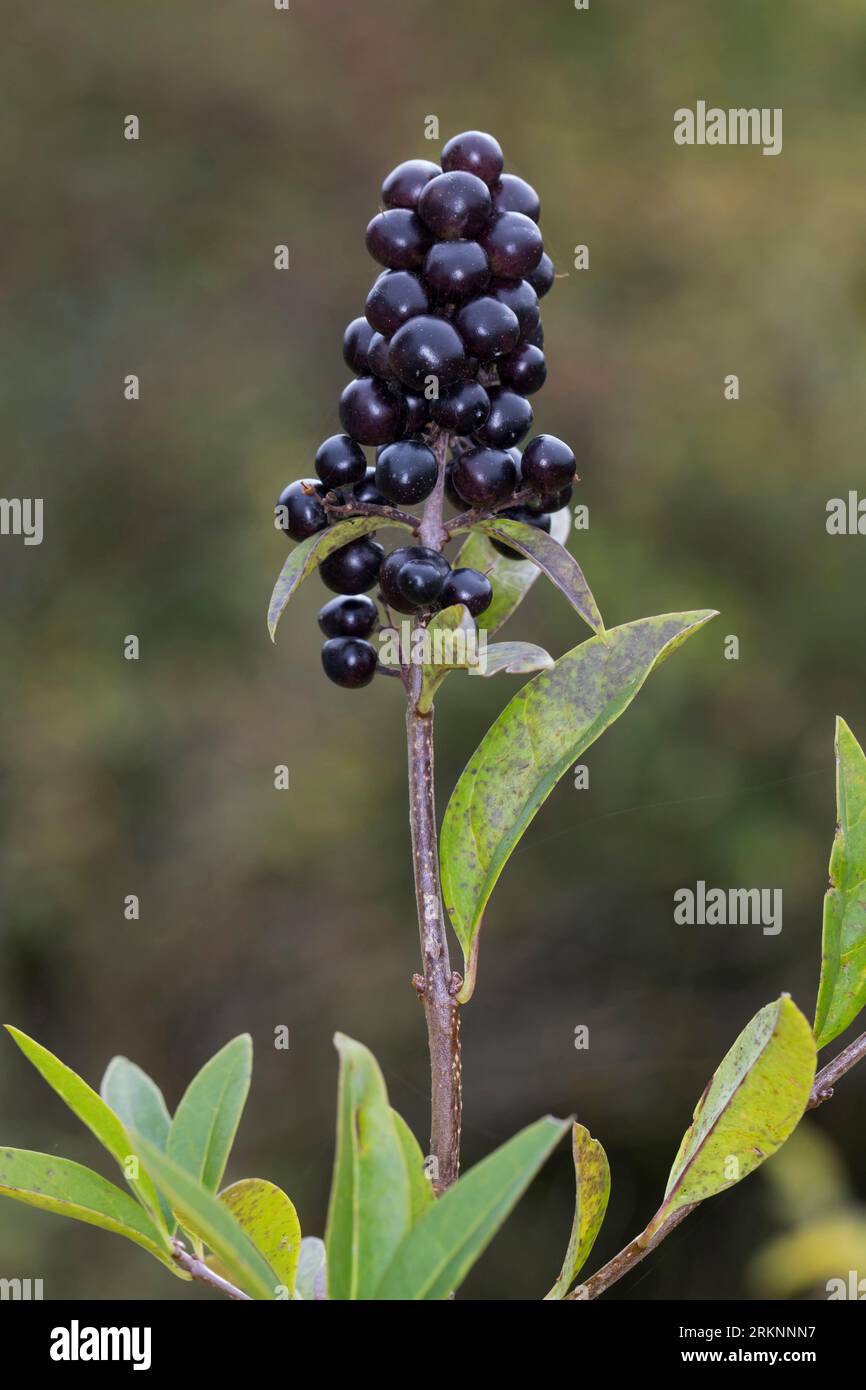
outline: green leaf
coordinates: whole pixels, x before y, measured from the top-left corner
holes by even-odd
[[[475,524],[472,529],[506,543],[527,557],[558,587],[594,633],[603,634],[604,627],[599,609],[580,567],[571,554],[552,536],[532,526],[511,519],[496,517]]]
[[[359,1043],[339,1033],[334,1037],[340,1060],[337,1143],[325,1241],[327,1252],[328,1282],[331,1300],[369,1299],[411,1223],[413,1195],[401,1140],[397,1133],[380,1069],[371,1053]]]
[[[413,1225],[435,1200],[432,1184],[427,1175],[425,1157],[414,1135],[398,1112],[392,1109],[391,1114],[402,1150],[410,1184],[410,1220]]]
[[[268,628],[272,641],[275,641],[277,627],[287,604],[302,582],[313,573],[327,556],[350,541],[388,527],[410,530],[409,525],[379,516],[362,516],[337,522],[297,545],[288,555],[273,590],[268,609]]]
[[[110,1062],[104,1074],[99,1093],[128,1130],[134,1130],[142,1134],[160,1150],[165,1150],[171,1119],[161,1090],[142,1069],[122,1056],[116,1056]],[[170,1232],[173,1228],[170,1210],[162,1203],[162,1215]]]
[[[572,1136],[572,1146],[576,1180],[576,1202],[573,1226],[561,1272],[551,1291],[546,1296],[546,1301],[558,1301],[565,1297],[590,1254],[604,1219],[610,1192],[610,1171],[605,1151],[597,1140],[593,1139],[586,1128],[574,1122]]]
[[[479,645],[476,625],[465,605],[455,604],[441,610],[431,619],[426,628],[427,637],[432,644],[440,643],[443,661],[426,663],[423,668],[421,690],[417,704],[420,712],[428,712],[432,706],[435,693],[450,671],[467,667]]]
[[[454,562],[454,567],[466,567],[473,568],[487,575],[493,587],[493,600],[483,614],[484,627],[489,636],[493,635],[516,610],[540,574],[538,566],[529,560],[509,559],[500,555],[493,547],[487,537],[479,532],[470,532]],[[570,530],[571,516],[569,508],[563,508],[551,517],[551,536],[564,546]]]
[[[326,1252],[324,1243],[319,1237],[304,1237],[301,1243],[296,1282],[297,1295],[303,1300],[318,1301],[324,1300],[328,1298],[327,1285]]]
[[[142,1157],[155,1178],[160,1190],[183,1227],[201,1239],[216,1255],[228,1279],[256,1300],[273,1300],[276,1296],[279,1280],[235,1217],[217,1197],[186,1171],[137,1134],[135,1138]]]
[[[466,1003],[474,990],[479,930],[486,903],[513,849],[560,777],[627,707],[653,670],[715,614],[710,610],[648,617],[587,640],[523,687],[488,731],[460,778],[446,810],[441,833],[442,884],[445,902],[464,953],[466,979],[457,999]]]
[[[809,1099],[816,1068],[816,1046],[808,1022],[786,993],[760,1010],[741,1033],[714,1074],[697,1105],[692,1123],[683,1139],[668,1180],[664,1202],[646,1232],[651,1236],[678,1208],[705,1200],[742,1180],[781,1147],[801,1119]]]
[[[844,1031],[866,1004],[866,756],[845,721],[838,717],[836,725],[837,803],[837,827],[830,860],[830,886],[824,899],[822,965],[814,1029],[818,1048],[824,1047]]]
[[[99,1174],[73,1161],[27,1150],[1,1148],[0,1153],[0,1194],[47,1211],[81,1221],[123,1236],[140,1246],[180,1277],[187,1278],[172,1259],[167,1237],[149,1218],[138,1202]]]
[[[485,649],[483,662],[469,667],[467,674],[488,677],[504,672],[511,674],[525,674],[541,670],[554,668],[555,662],[546,650],[534,644],[515,641],[492,644]]]
[[[287,1290],[290,1299],[294,1297],[297,1271],[301,1242],[301,1228],[294,1205],[282,1189],[272,1183],[259,1179],[246,1179],[229,1186],[219,1194],[219,1202],[230,1211],[277,1277],[278,1282]]]
[[[459,1287],[571,1123],[547,1117],[526,1128],[469,1171],[422,1215],[399,1247],[373,1296],[378,1300],[443,1300]]]
[[[170,1128],[166,1152],[172,1160],[196,1178],[210,1191],[216,1191],[222,1178],[249,1090],[252,1066],[252,1042],[249,1034],[242,1034],[228,1043],[208,1061],[189,1085],[181,1100]]]
[[[156,1189],[148,1172],[140,1167],[137,1178],[130,1176],[136,1167],[128,1162],[136,1154],[130,1137],[122,1123],[101,1097],[76,1073],[45,1048],[11,1025],[5,1026],[23,1053],[76,1116],[83,1122],[118,1163],[130,1187],[158,1226],[163,1227],[163,1218]]]

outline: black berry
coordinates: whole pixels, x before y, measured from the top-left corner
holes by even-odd
[[[501,147],[492,135],[477,131],[468,131],[451,138],[442,149],[442,171],[465,171],[475,175],[489,186],[495,184],[502,173],[504,161]]]
[[[472,300],[461,309],[456,319],[456,326],[469,352],[485,362],[511,351],[517,344],[520,334],[520,325],[516,315],[508,306],[489,296],[483,296]]]
[[[513,279],[528,278],[532,282],[530,274],[538,264],[543,252],[543,242],[538,226],[529,218],[520,212],[506,212],[498,216],[479,239],[488,257],[493,274],[498,277]]]
[[[430,607],[438,601],[444,584],[451,572],[448,562],[439,552],[423,546],[400,547],[389,555],[383,563],[380,578],[382,592],[389,604],[402,612],[411,612]]]
[[[419,434],[430,420],[430,403],[424,395],[407,392],[402,392],[406,408],[406,423],[404,434],[407,437]]]
[[[544,346],[544,331],[540,318],[534,329],[526,333],[527,334],[521,340],[542,350]]]
[[[374,329],[389,338],[404,323],[415,315],[426,313],[429,306],[426,291],[417,276],[407,271],[387,271],[377,278],[367,297],[365,308],[367,319]]]
[[[430,161],[418,159],[404,161],[393,169],[383,182],[381,192],[381,201],[386,208],[400,208],[415,209],[421,192],[427,183],[442,172],[440,166]]]
[[[337,434],[328,438],[320,445],[315,457],[315,469],[326,489],[333,489],[359,482],[364,476],[366,468],[366,459],[362,450],[356,442],[346,434]]]
[[[494,212],[519,212],[538,223],[540,216],[540,201],[537,193],[526,181],[514,175],[502,174],[499,181],[492,190]]]
[[[349,542],[323,559],[319,567],[322,580],[328,588],[341,595],[356,595],[370,589],[377,579],[384,552],[382,546],[368,537],[364,536]]]
[[[572,450],[562,441],[552,435],[542,434],[531,439],[523,451],[521,467],[523,483],[543,496],[567,487],[573,482],[575,474],[575,459]]]
[[[376,486],[385,497],[395,504],[414,504],[427,498],[433,490],[437,477],[437,462],[433,451],[425,443],[409,439],[394,443],[383,449],[376,462]]]
[[[325,490],[316,479],[303,479],[292,482],[280,493],[275,510],[276,522],[283,531],[295,541],[302,541],[327,527],[328,519],[321,500]]]
[[[404,384],[422,390],[429,377],[435,377],[441,390],[462,376],[466,368],[466,357],[462,340],[452,324],[442,318],[423,314],[411,319],[395,332],[390,345],[390,361],[397,375]]]
[[[488,291],[489,295],[512,310],[518,318],[522,338],[533,331],[540,323],[540,313],[537,294],[527,280],[494,280]]]
[[[362,594],[355,596],[339,596],[328,601],[319,612],[318,619],[319,628],[327,638],[351,637],[366,638],[371,634],[378,621],[378,609],[373,600]]]
[[[520,506],[504,510],[500,515],[504,518],[520,522],[549,533],[551,528],[551,520],[549,514],[540,514],[526,507]],[[522,560],[526,558],[520,553],[503,542],[491,538],[494,549],[505,558],[515,560]]]
[[[547,294],[554,282],[555,274],[553,262],[547,253],[543,253],[535,268],[526,276],[539,298]]]
[[[424,186],[418,201],[418,214],[434,236],[442,240],[453,240],[476,237],[486,226],[492,211],[490,192],[485,183],[473,174],[461,171],[440,174]]]
[[[483,574],[471,568],[463,567],[451,571],[440,593],[439,600],[441,606],[445,607],[455,604],[462,604],[467,608],[472,616],[477,616],[488,608],[493,596],[493,590],[489,579]]]
[[[375,466],[366,468],[365,477],[352,488],[352,496],[356,501],[367,504],[380,505],[387,505],[387,500],[379,491],[375,484]]]
[[[495,386],[488,389],[491,409],[486,422],[474,435],[477,440],[496,449],[506,450],[519,442],[531,427],[533,419],[532,407],[524,397],[506,387]]]
[[[485,447],[476,447],[465,452],[454,460],[451,478],[453,488],[461,499],[472,506],[491,506],[506,499],[514,490],[517,474],[514,460],[505,450]]]
[[[371,256],[382,265],[390,269],[401,270],[413,269],[422,265],[430,245],[430,234],[415,212],[404,208],[396,208],[377,214],[370,222],[366,230],[366,246]]]
[[[372,335],[368,348],[367,355],[370,369],[373,374],[381,379],[389,380],[394,378],[394,373],[391,367],[389,353],[389,340],[377,332]]]
[[[547,375],[546,362],[543,351],[525,342],[498,363],[498,372],[501,383],[525,396],[533,394],[543,386]]]
[[[358,443],[366,445],[387,444],[400,437],[405,427],[406,407],[402,395],[377,378],[363,377],[348,383],[341,396],[339,406],[340,419],[346,433]]]
[[[490,412],[490,401],[486,391],[477,380],[469,380],[456,385],[431,402],[431,413],[435,422],[443,428],[459,435],[470,435],[484,424]]]
[[[374,677],[378,660],[376,649],[368,642],[356,637],[347,636],[328,639],[322,647],[322,663],[325,673],[331,681],[344,688],[354,689],[366,686]]]
[[[486,286],[490,276],[488,259],[482,247],[475,241],[458,240],[438,242],[431,247],[424,264],[423,277],[429,291],[439,299],[447,302],[462,301],[477,294]]]
[[[343,340],[343,357],[345,362],[356,375],[364,375],[369,373],[370,369],[367,357],[367,349],[374,330],[365,317],[360,317],[353,320],[346,328]]]

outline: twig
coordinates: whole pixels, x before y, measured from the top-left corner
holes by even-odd
[[[337,518],[344,517],[353,518],[359,516],[381,516],[384,522],[390,522],[396,525],[409,527],[415,535],[419,534],[419,520],[417,516],[388,505],[367,503],[356,501],[348,503],[331,503],[328,498],[336,494],[328,493],[323,500],[324,507],[330,517]]]
[[[252,1301],[248,1295],[211,1270],[206,1264],[189,1253],[179,1239],[173,1239],[172,1244],[172,1256],[176,1263],[195,1280],[205,1284],[235,1301]]]
[[[583,1301],[594,1299],[625,1275],[677,1227],[701,1203],[695,1203],[680,1208],[649,1238],[644,1231],[584,1283],[579,1285],[566,1297],[570,1300]],[[832,1097],[835,1083],[866,1056],[866,1032],[857,1038],[832,1060],[816,1075],[806,1109],[816,1108]]]
[[[422,667],[418,664],[411,669],[407,726],[409,777],[409,802],[415,888],[423,971],[412,980],[425,1009],[431,1069],[431,1153],[437,1164],[433,1177],[434,1190],[441,1194],[456,1180],[459,1170],[461,1091],[460,1019],[456,996],[461,978],[451,971],[441,896],[434,786],[433,711],[421,714],[416,706],[421,692]],[[440,431],[431,441],[439,467],[437,484],[425,505],[419,533],[421,543],[439,551],[447,537],[442,520],[445,459],[448,447],[448,434]]]
[[[444,523],[445,530],[449,539],[454,535],[470,529],[480,522],[494,518],[504,510],[524,505],[536,497],[532,489],[526,488],[514,494],[493,507],[473,509],[464,512]]]

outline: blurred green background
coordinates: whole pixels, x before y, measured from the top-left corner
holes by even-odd
[[[540,190],[547,248],[565,273],[577,242],[590,246],[590,270],[561,278],[543,305],[550,378],[536,402],[536,425],[576,444],[591,529],[573,542],[609,625],[647,614],[712,605],[723,615],[659,672],[629,712],[588,755],[590,791],[562,782],[526,836],[487,911],[477,994],[463,1016],[467,1165],[541,1113],[575,1111],[609,1150],[614,1194],[592,1266],[614,1253],[653,1213],[690,1112],[715,1064],[753,1012],[786,988],[811,1017],[819,966],[821,906],[834,819],[833,715],[866,737],[865,539],[826,536],[825,502],[864,484],[866,17],[858,0],[604,2],[397,1],[293,0],[287,14],[260,0],[4,6],[2,161],[6,231],[3,261],[2,495],[45,497],[44,544],[1,538],[0,703],[2,710],[2,1012],[96,1083],[110,1055],[123,1051],[159,1078],[172,1107],[195,1069],[234,1032],[252,1031],[257,1052],[252,1094],[228,1176],[265,1175],[292,1193],[307,1233],[322,1233],[332,1157],[336,1028],[363,1039],[378,1055],[395,1103],[425,1142],[428,1086],[423,1018],[409,984],[417,956],[405,802],[402,689],[391,681],[352,695],[324,681],[315,616],[325,591],[311,580],[269,645],[263,611],[286,547],[270,521],[276,492],[311,469],[316,443],[336,429],[343,325],[359,312],[375,271],[362,242],[383,175],[404,157],[437,157],[423,120],[437,114],[443,139],[470,126],[494,131],[512,168]],[[708,1204],[608,1297],[721,1299],[768,1289],[748,1275],[756,1251],[785,1230],[766,1175]],[[7,1202],[0,1206],[0,1274],[44,1277],[47,1297],[194,1297],[130,1244]],[[466,1298],[538,1298],[556,1276],[570,1226],[574,1180],[563,1148],[465,1286]],[[7,1040],[0,1050],[2,1140],[102,1165],[103,1155]],[[784,108],[784,152],[674,146],[673,110],[696,102]],[[518,684],[450,679],[437,702],[440,806],[476,742]],[[784,931],[675,926],[673,891],[695,883],[783,888]],[[819,1172],[836,1158],[864,1197],[866,1068],[815,1119]],[[586,635],[564,599],[540,581],[508,630],[562,652]],[[274,764],[290,765],[291,791],[273,790]],[[273,270],[273,247],[290,245],[291,272]],[[122,380],[138,373],[142,400],[125,402]],[[142,120],[137,144],[121,137],[126,113]],[[723,378],[738,373],[742,399],[724,401]],[[141,660],[122,659],[127,633],[140,636]],[[723,659],[725,635],[740,636],[740,661]],[[141,921],[124,920],[123,900],[139,894]],[[590,1051],[574,1051],[576,1025],[590,1026]],[[272,1047],[278,1024],[292,1032],[287,1054]]]

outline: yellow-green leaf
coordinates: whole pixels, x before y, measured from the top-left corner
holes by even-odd
[[[207,1062],[188,1086],[179,1104],[169,1132],[166,1148],[169,1157],[202,1183],[210,1191],[216,1191],[222,1178],[249,1090],[252,1067],[252,1042],[249,1034],[242,1034],[230,1041]]]
[[[392,1109],[391,1114],[402,1151],[409,1179],[410,1195],[410,1222],[414,1224],[435,1199],[431,1182],[427,1175],[424,1155],[414,1135],[398,1112]]]
[[[822,965],[814,1029],[818,1047],[825,1047],[849,1026],[866,1004],[866,755],[845,721],[838,717],[836,724],[837,808],[837,828],[830,859],[830,886],[824,900]]]
[[[219,1194],[219,1200],[233,1215],[275,1274],[278,1282],[287,1290],[289,1298],[294,1297],[296,1277],[301,1241],[301,1228],[294,1205],[282,1189],[269,1182],[259,1179],[248,1179],[235,1182]]]
[[[468,536],[454,562],[454,567],[470,567],[487,575],[493,588],[492,602],[482,615],[483,625],[489,636],[493,635],[515,611],[542,572],[532,560],[504,557],[495,550],[487,536],[478,531],[472,531]],[[564,547],[570,530],[571,516],[568,508],[563,508],[551,517],[551,536]]]
[[[679,1208],[705,1200],[742,1180],[781,1147],[801,1119],[808,1102],[816,1070],[816,1046],[808,1021],[785,993],[759,1011],[741,1033],[714,1074],[695,1109],[692,1122],[683,1139],[670,1173],[663,1204],[646,1231],[650,1236]]]
[[[553,536],[525,523],[502,517],[495,517],[475,524],[472,529],[508,545],[532,561],[565,596],[595,634],[603,634],[604,628],[599,608],[577,561]]]
[[[593,1139],[586,1127],[573,1123],[572,1145],[576,1182],[576,1200],[574,1221],[563,1265],[558,1279],[546,1297],[546,1301],[558,1301],[565,1297],[590,1254],[604,1219],[610,1192],[610,1170],[605,1152],[599,1141]]]

